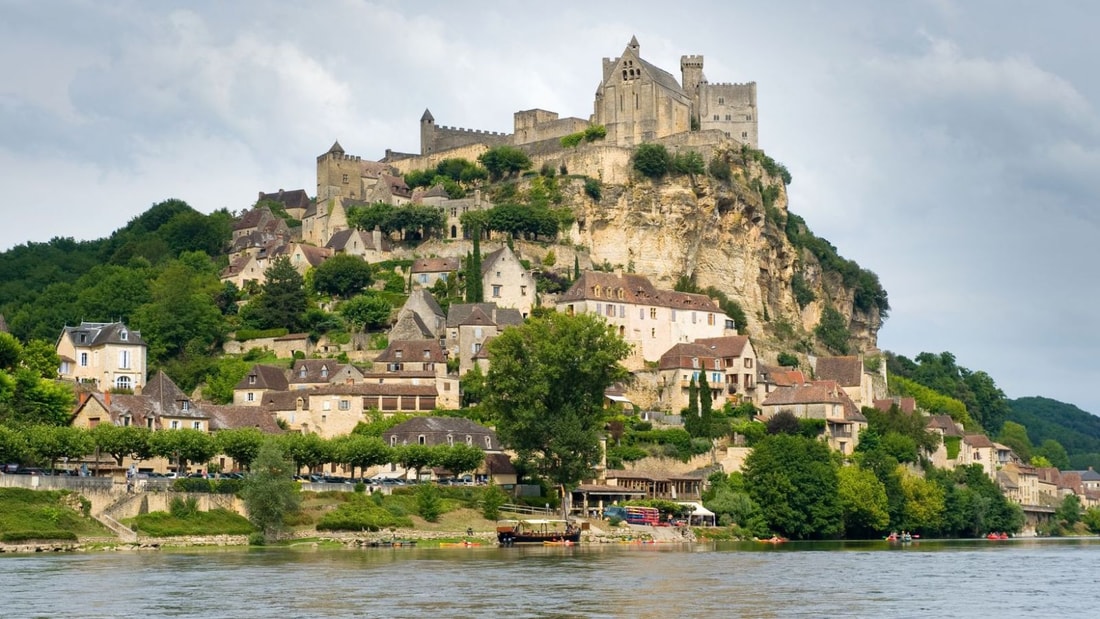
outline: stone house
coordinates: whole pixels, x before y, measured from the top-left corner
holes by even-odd
[[[708,348],[720,359],[725,375],[726,397],[732,401],[741,398],[753,399],[756,394],[756,380],[759,372],[756,353],[748,335],[728,335],[722,337],[697,339],[694,343]]]
[[[285,369],[279,367],[259,364],[255,364],[249,371],[234,387],[234,393],[233,404],[239,406],[260,406],[264,395],[269,392],[280,392],[287,391],[289,387]]]
[[[425,258],[415,260],[411,268],[413,288],[430,288],[439,280],[445,281],[456,276],[460,266],[458,258]]]
[[[105,323],[83,322],[78,326],[64,328],[54,348],[61,360],[58,375],[60,379],[92,384],[103,390],[120,389],[138,391],[145,383],[147,359],[147,346],[138,331],[131,330],[121,322]]]
[[[1030,465],[1015,463],[1010,463],[997,473],[997,480],[1009,500],[1021,505],[1041,505],[1039,476],[1036,468]]]
[[[708,387],[711,393],[712,409],[720,409],[727,402],[727,392],[726,377],[723,359],[710,347],[695,343],[680,343],[672,346],[659,360],[659,382],[661,386],[659,401],[660,407],[676,414],[688,405],[690,386],[692,382],[699,386],[701,376],[705,375]]]
[[[323,247],[318,247],[301,243],[291,243],[277,250],[274,257],[283,256],[287,256],[291,264],[300,274],[304,276],[308,270],[318,266],[331,256],[331,250]]]
[[[391,241],[377,229],[370,232],[354,229],[343,229],[332,234],[324,246],[334,254],[345,254],[357,256],[370,263],[378,262],[388,259],[393,249]]]
[[[953,468],[958,460],[958,454],[962,452],[961,441],[964,434],[960,425],[947,415],[931,415],[926,427],[928,431],[936,432],[941,439],[937,448],[929,457],[935,466],[942,468]],[[951,451],[956,451],[955,457],[951,458]],[[953,444],[949,450],[949,443]]]
[[[842,387],[857,407],[872,406],[875,398],[872,375],[864,368],[863,358],[858,356],[817,357],[814,367],[814,380],[832,380]]]
[[[469,419],[445,417],[425,416],[410,419],[395,426],[383,433],[383,440],[392,447],[404,445],[423,445],[430,446],[463,444],[481,449],[485,454],[485,459],[474,473],[478,479],[492,478],[497,484],[516,484],[515,471],[508,456],[502,452],[502,447],[493,430]],[[443,473],[454,474],[459,472],[436,470],[430,471],[433,476]]]
[[[506,245],[486,255],[482,261],[481,272],[483,289],[485,298],[502,308],[512,308],[518,310],[525,319],[529,315],[534,304],[536,292],[535,282],[531,273],[521,263],[512,249]]]
[[[768,394],[761,404],[761,418],[766,420],[783,411],[788,411],[801,419],[823,419],[826,423],[823,435],[831,448],[845,455],[852,454],[859,441],[859,435],[867,426],[867,421],[844,390],[833,381],[814,381],[809,383],[787,387],[781,387]]]
[[[995,479],[997,470],[996,449],[993,443],[985,434],[964,434],[957,462],[957,466],[968,466],[974,464],[981,465],[984,471],[991,479]]]
[[[779,388],[804,384],[809,381],[800,369],[781,366],[770,366],[759,363],[759,371],[756,386],[755,402],[761,402],[770,393]]]
[[[285,191],[280,188],[277,192],[271,193],[259,192],[257,204],[265,202],[274,202],[280,204],[289,216],[300,221],[313,201],[309,197],[304,189]]]
[[[634,274],[622,274],[587,271],[557,300],[557,310],[567,314],[594,313],[604,318],[629,343],[633,345],[633,354],[623,363],[628,369],[637,370],[643,368],[646,362],[658,362],[661,356],[675,344],[736,334],[732,321],[718,307],[715,301],[706,295],[680,292],[656,288],[645,276]]]
[[[325,387],[334,384],[357,384],[363,381],[362,373],[353,366],[341,364],[332,359],[296,359],[288,375],[289,390],[311,389]]]
[[[480,303],[478,304],[452,304],[449,308],[446,325],[446,342],[448,358],[459,358],[459,376],[463,375],[474,366],[476,357],[483,349],[487,341],[498,334],[506,327],[521,324],[524,320],[518,310],[510,308],[498,308],[494,303]]]
[[[272,348],[277,358],[292,358],[296,352],[300,352],[307,356],[313,354],[314,349],[314,345],[308,333],[294,333],[277,337],[272,340]]]
[[[239,289],[244,289],[252,285],[262,285],[266,280],[266,270],[269,266],[266,259],[255,253],[243,253],[230,258],[229,264],[221,272],[219,277],[222,282],[231,282]]]

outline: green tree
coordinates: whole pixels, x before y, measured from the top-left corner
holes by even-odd
[[[912,531],[934,531],[942,527],[942,520],[945,510],[945,499],[943,490],[933,482],[911,474],[901,473],[900,478],[901,488],[905,498],[904,519],[901,526],[905,529]]]
[[[672,162],[672,158],[664,145],[656,143],[647,143],[637,147],[633,156],[633,168],[644,176],[655,179],[663,176],[668,173]]]
[[[247,306],[248,316],[255,327],[263,329],[272,328],[285,328],[293,332],[302,324],[302,318],[308,304],[303,278],[294,268],[286,256],[277,257],[265,272],[266,282],[262,285],[260,295]]]
[[[295,472],[300,471],[301,467],[306,467],[312,472],[314,468],[326,462],[330,455],[329,451],[330,447],[326,440],[315,434],[309,434],[288,433],[279,437],[280,445],[280,451],[293,461],[295,465]]]
[[[354,475],[355,469],[359,468],[361,472],[370,467],[387,463],[393,459],[394,455],[393,449],[386,444],[380,437],[363,434],[352,433],[338,439],[337,445],[335,450],[339,461],[348,465]]]
[[[439,488],[434,484],[421,484],[416,491],[417,509],[419,514],[426,520],[430,522],[437,522],[443,511],[443,503]]]
[[[117,465],[121,467],[125,458],[129,457],[138,460],[148,459],[152,454],[150,446],[150,438],[151,432],[146,428],[135,426],[119,426],[109,423],[101,423],[89,430],[95,447],[99,452],[108,454],[114,458]]]
[[[488,172],[491,181],[496,182],[504,178],[511,177],[523,171],[531,168],[532,164],[530,158],[522,151],[512,146],[497,146],[486,151],[478,157],[478,161]]]
[[[360,257],[351,254],[341,253],[330,258],[313,269],[312,276],[312,285],[315,292],[342,298],[349,298],[361,292],[371,284],[372,280],[370,265]]]
[[[482,465],[485,459],[485,454],[481,449],[461,443],[457,443],[442,450],[439,462],[439,466],[449,471],[456,477],[468,472],[472,472]]]
[[[1075,494],[1069,494],[1064,498],[1054,514],[1054,519],[1067,529],[1072,529],[1082,518],[1084,512],[1079,497]]]
[[[373,294],[364,294],[352,298],[340,304],[337,310],[347,323],[362,331],[371,331],[381,329],[389,325],[393,309],[392,305],[384,297]]]
[[[17,463],[24,462],[27,458],[29,449],[26,438],[25,433],[16,430],[0,424],[0,462],[7,463]]]
[[[203,255],[182,257],[166,266],[151,285],[151,301],[137,308],[134,312],[131,327],[140,330],[149,348],[149,358],[162,361],[188,352],[203,356],[223,340],[225,327],[221,312],[214,303],[212,293],[221,286],[209,260]]]
[[[1032,445],[1026,429],[1023,425],[1010,421],[1005,421],[1002,426],[1001,431],[996,440],[1001,443],[1011,448],[1022,461],[1026,462],[1030,461],[1032,454]]]
[[[435,446],[416,444],[398,446],[394,450],[394,459],[405,469],[415,471],[416,479],[420,479],[422,469],[437,466],[442,452]]]
[[[23,348],[21,359],[21,365],[44,379],[56,379],[60,362],[54,343],[44,340],[36,339],[28,342]]]
[[[1069,457],[1065,448],[1056,440],[1048,438],[1043,440],[1039,446],[1035,451],[1036,455],[1044,457],[1049,461],[1051,465],[1061,470],[1066,470],[1070,469]]]
[[[796,368],[800,365],[796,355],[786,352],[782,352],[778,354],[777,362],[780,366]]]
[[[508,502],[508,495],[495,484],[491,483],[482,496],[481,504],[483,517],[488,520],[498,520],[500,516],[500,508]]]
[[[484,407],[495,421],[500,440],[515,449],[522,460],[531,464],[534,470],[562,487],[571,487],[590,474],[592,467],[601,460],[600,435],[605,425],[604,392],[613,383],[626,380],[630,375],[620,362],[629,354],[630,347],[600,318],[590,314],[571,316],[550,312],[502,332],[489,343],[490,366]]]
[[[300,504],[300,487],[294,479],[294,465],[283,454],[278,441],[269,439],[264,442],[253,462],[250,473],[243,482],[241,493],[250,521],[262,530],[266,540],[275,540],[284,529],[286,516],[297,511]]]
[[[13,335],[4,332],[0,332],[0,370],[11,370],[17,367],[23,354],[23,346]]]
[[[66,426],[35,425],[28,428],[25,435],[30,454],[38,461],[48,465],[52,470],[57,461],[64,458],[71,459],[78,459],[91,453],[94,449],[94,444],[88,432],[81,428]]]
[[[227,357],[218,360],[214,363],[212,371],[207,375],[207,381],[203,391],[203,396],[216,404],[232,404],[235,386],[247,375],[252,365],[239,358]]]
[[[746,488],[749,495],[760,508],[766,525],[773,531],[786,536],[799,539],[830,537],[840,534],[843,523],[843,514],[838,495],[837,465],[824,442],[800,436],[785,434],[774,434],[760,440],[746,459],[743,471]]]
[[[233,428],[221,430],[214,434],[214,442],[216,450],[232,458],[237,465],[247,469],[258,455],[266,437],[258,428],[243,428]]]
[[[884,530],[889,524],[888,502],[885,487],[877,478],[872,471],[855,466],[843,466],[838,472],[838,495],[843,515],[845,534],[849,537],[866,537]]]
[[[150,447],[152,454],[176,461],[177,471],[180,475],[186,473],[188,463],[204,463],[210,460],[218,452],[212,436],[200,430],[185,428],[183,429],[159,431],[152,434],[150,438]]]
[[[821,343],[831,351],[843,355],[848,353],[850,334],[847,321],[841,313],[831,306],[826,306],[823,311],[818,325],[814,329],[815,334]]]

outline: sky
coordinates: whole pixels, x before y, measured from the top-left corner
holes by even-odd
[[[513,112],[537,107],[587,119],[605,57],[617,57],[636,35],[644,58],[678,76],[680,55],[702,53],[709,82],[757,82],[760,147],[791,170],[790,208],[846,256],[878,274],[890,297],[891,316],[879,334],[879,347],[911,358],[922,352],[952,351],[961,366],[988,372],[1010,398],[1043,394],[1100,415],[1100,328],[1094,318],[1100,305],[1100,210],[1100,75],[1093,66],[1100,55],[1100,4],[1083,1],[1044,5],[1006,0],[718,2],[420,2],[322,1],[306,3],[0,0],[0,187],[3,191],[0,249],[59,236],[103,238],[160,200],[179,197],[203,212],[246,209],[261,191],[304,188],[315,194],[315,158],[338,139],[348,153],[379,160],[387,150],[419,152],[419,118],[427,107],[440,125],[511,132]]]

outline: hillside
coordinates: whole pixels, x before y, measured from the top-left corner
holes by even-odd
[[[1026,426],[1032,444],[1039,445],[1043,440],[1050,439],[1058,441],[1066,450],[1070,457],[1071,466],[1076,469],[1083,469],[1089,466],[1100,468],[1100,418],[1073,405],[1043,397],[1036,396],[1009,400],[1010,411],[1006,419]]]

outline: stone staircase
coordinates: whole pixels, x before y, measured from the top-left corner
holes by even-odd
[[[91,514],[95,519],[114,532],[122,541],[130,543],[136,542],[138,538],[137,533],[124,525],[114,518],[112,514],[116,514],[120,511],[129,506],[129,504],[136,500],[140,500],[142,496],[140,493],[128,493],[121,496],[98,513]]]

